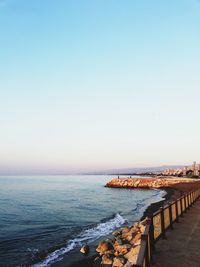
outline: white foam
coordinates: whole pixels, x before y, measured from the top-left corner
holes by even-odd
[[[158,191],[157,197],[159,201],[162,200],[164,200],[167,193],[165,190],[158,189],[154,188],[155,191]]]
[[[74,239],[68,241],[66,245],[66,246],[51,253],[41,262],[36,264],[32,265],[32,267],[44,267],[49,266],[53,263],[62,259],[63,255],[74,249],[75,247],[80,246],[84,243],[88,243],[92,242],[96,240],[102,236],[110,234],[114,229],[118,228],[124,224],[125,220],[120,214],[116,214],[114,218],[109,220],[109,221],[98,224],[96,227],[88,229],[83,231]]]

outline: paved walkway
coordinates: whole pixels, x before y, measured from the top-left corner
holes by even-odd
[[[184,218],[181,218],[179,223],[174,223],[174,230],[170,230],[166,232],[167,240],[159,240],[156,245],[156,252],[154,255],[154,262],[153,267],[200,267],[200,201],[197,201],[187,212],[184,216]]]

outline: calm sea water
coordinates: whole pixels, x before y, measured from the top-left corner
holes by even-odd
[[[112,178],[108,176],[86,175],[82,176],[32,176],[0,177],[0,267],[25,266],[43,267],[48,266],[66,266],[72,261],[66,260],[80,248],[81,244],[91,244],[100,238],[108,235],[115,229],[139,219],[147,206],[151,203],[160,200],[163,195],[163,191],[153,190],[142,190],[112,189],[104,187],[105,183]]]

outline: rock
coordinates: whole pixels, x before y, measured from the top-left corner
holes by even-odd
[[[130,228],[129,232],[122,234],[122,238],[125,239],[132,244],[133,244],[133,238],[135,242],[136,240],[141,238],[141,233],[143,233],[145,228],[145,226],[138,224],[136,224]]]
[[[135,232],[134,232],[130,230],[130,231],[122,234],[122,238],[127,240],[130,241],[131,241]]]
[[[119,255],[123,255],[127,253],[129,253],[127,252],[131,249],[131,245],[129,244],[125,244],[121,245],[117,242],[115,242],[114,247],[115,251],[119,253]]]
[[[97,249],[96,247],[96,251],[102,254],[106,251],[109,250],[109,246],[108,242],[103,241],[99,243]]]
[[[113,263],[112,267],[123,267],[125,263],[125,259],[122,257],[115,257],[113,261]]]
[[[87,245],[83,245],[80,250],[80,252],[84,254],[88,254],[89,252],[89,246]]]
[[[145,226],[142,224],[140,224],[139,228],[140,226],[140,233],[142,233],[143,234],[145,230]]]
[[[125,233],[126,233],[130,231],[130,228],[126,226],[126,228],[125,226],[122,230],[122,234]]]
[[[124,239],[120,239],[122,240],[122,244],[130,244],[130,242],[126,239],[122,238]]]
[[[137,187],[139,186],[140,182],[140,180],[136,180],[134,183],[134,186]]]
[[[134,247],[128,252],[128,253],[123,256],[131,263],[134,264],[136,264],[139,251],[140,247],[139,245]]]
[[[113,250],[107,250],[109,251],[105,251],[104,254],[105,255],[114,255],[115,251]]]
[[[135,245],[135,246],[141,244],[141,233],[137,233],[135,237],[130,241],[130,244]]]
[[[132,267],[133,266],[132,263],[131,264],[128,260],[125,265],[122,267]]]
[[[102,258],[101,264],[106,265],[112,265],[113,261],[111,257],[108,255],[103,255]]]
[[[115,251],[114,254],[116,257],[119,256],[119,252]]]
[[[122,230],[120,229],[113,231],[112,234],[113,236],[117,236],[121,234]]]
[[[133,236],[134,235],[130,232],[131,233],[128,233],[123,237],[130,242],[132,240]]]
[[[120,245],[124,244],[123,243],[122,239],[120,237],[116,237],[116,242]]]

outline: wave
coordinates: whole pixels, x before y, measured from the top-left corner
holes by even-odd
[[[134,222],[137,222],[143,215],[145,211],[148,207],[150,204],[162,201],[163,200],[164,200],[167,193],[165,190],[155,189],[157,188],[151,190],[154,190],[154,194],[149,197],[142,200],[141,202],[137,203],[136,202],[135,208],[131,211],[133,211],[135,216],[134,217]]]
[[[117,228],[121,227],[126,221],[120,214],[116,214],[113,218],[105,222],[102,222],[96,226],[92,228],[87,229],[83,231],[75,238],[68,241],[65,247],[58,249],[51,253],[41,262],[32,265],[32,267],[44,267],[48,266],[54,262],[62,260],[63,255],[67,253],[72,250],[78,246],[80,246],[86,243],[90,243],[96,240],[102,236],[108,235],[109,234],[114,230]]]
[[[165,190],[162,190],[160,189],[155,188],[152,190],[156,191],[155,197],[156,196],[158,200],[159,201],[165,199],[165,197],[167,193]]]

